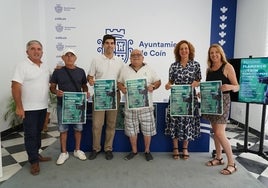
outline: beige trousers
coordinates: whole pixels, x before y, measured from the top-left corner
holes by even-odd
[[[93,146],[93,150],[96,150],[98,153],[101,149],[101,137],[105,118],[106,120],[105,140],[104,147],[104,151],[112,151],[113,149],[113,143],[115,132],[117,116],[117,110],[98,111],[94,111],[94,102],[93,100],[92,111],[93,124],[92,126]],[[120,92],[117,92],[117,109],[119,108],[120,98]]]

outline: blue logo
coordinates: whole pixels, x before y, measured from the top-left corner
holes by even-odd
[[[56,4],[55,8],[54,6],[55,12],[60,13],[63,11],[63,7],[59,4]]]
[[[128,62],[130,54],[133,49],[133,48],[129,47],[134,43],[132,39],[125,39],[125,29],[106,29],[105,32],[105,34],[109,34],[114,36],[116,38],[115,51],[115,55],[119,57],[126,63]],[[100,45],[101,46],[97,48],[97,52],[102,53],[103,53],[102,43],[102,39],[98,39],[96,43]]]
[[[56,31],[58,32],[62,32],[63,30],[63,26],[61,24],[57,24],[55,27]]]
[[[64,45],[60,42],[56,45],[56,49],[59,51],[63,51],[64,47]]]

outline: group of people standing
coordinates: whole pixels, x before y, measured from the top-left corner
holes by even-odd
[[[199,108],[197,99],[199,95],[194,88],[198,87],[202,78],[201,75],[200,64],[194,60],[195,52],[194,46],[188,41],[182,39],[176,46],[174,50],[175,62],[169,67],[169,80],[165,87],[166,89],[170,89],[173,84],[190,84],[194,90],[193,94],[194,96],[194,111],[193,109],[194,116],[180,116],[176,117],[170,115],[170,104],[167,112],[165,135],[170,135],[173,140],[173,158],[178,160],[180,156],[184,159],[189,159],[188,146],[189,142],[200,136],[200,115],[198,109]],[[205,164],[209,167],[220,165],[224,165],[222,154],[222,148],[225,152],[227,157],[227,166],[221,170],[221,174],[229,175],[236,171],[237,167],[234,161],[231,145],[225,133],[225,131],[228,120],[230,108],[230,92],[236,92],[239,90],[239,86],[233,66],[227,61],[226,56],[221,46],[217,44],[212,44],[208,50],[206,81],[222,81],[221,90],[223,94],[223,115],[202,115],[202,118],[207,119],[211,124],[213,132],[215,148],[216,148],[216,157]],[[182,141],[182,153],[179,152],[178,142]]]
[[[39,162],[52,160],[51,158],[42,156],[38,153],[41,146],[41,133],[45,119],[48,105],[48,90],[57,96],[57,106],[58,128],[60,135],[61,152],[56,162],[57,166],[63,164],[69,157],[67,149],[67,138],[70,125],[74,128],[75,148],[73,155],[81,160],[86,160],[87,158],[84,152],[80,150],[80,145],[83,127],[83,124],[62,124],[62,97],[65,92],[86,92],[89,97],[87,82],[93,87],[96,79],[113,79],[117,81],[117,104],[119,105],[121,97],[121,93],[127,95],[126,79],[146,78],[150,102],[149,107],[132,110],[124,108],[124,119],[125,133],[129,138],[131,146],[131,152],[124,157],[125,160],[131,160],[138,154],[137,141],[137,135],[141,131],[144,137],[144,145],[145,147],[144,156],[147,161],[154,160],[150,150],[151,137],[157,134],[156,130],[154,112],[153,114],[152,96],[153,92],[161,86],[161,79],[156,73],[148,64],[144,62],[144,57],[142,51],[138,49],[132,50],[130,57],[130,63],[125,65],[121,59],[114,55],[116,43],[116,38],[111,35],[104,35],[102,43],[103,50],[103,54],[93,59],[87,75],[84,70],[76,66],[75,62],[77,58],[75,51],[71,49],[66,49],[62,55],[62,59],[65,64],[63,67],[56,68],[51,75],[48,66],[41,60],[43,52],[42,44],[36,40],[29,41],[26,46],[26,52],[28,56],[24,62],[17,65],[12,81],[12,94],[16,104],[16,114],[23,119],[23,124],[25,137],[25,146],[31,166],[30,171],[32,175],[38,175],[40,171]],[[188,41],[182,40],[174,47],[175,62],[170,65],[169,72],[168,83],[165,84],[165,89],[169,90],[173,85],[190,84],[194,90],[194,116],[170,116],[170,104],[168,107],[165,134],[172,138],[173,146],[173,158],[176,160],[180,158],[187,160],[190,156],[188,150],[188,142],[200,137],[200,116],[198,108],[198,94],[195,90],[199,85],[202,78],[201,73],[200,64],[194,60],[195,54],[194,46]],[[218,80],[222,81],[221,91],[223,92],[223,101],[224,111],[223,115],[208,115],[202,116],[211,122],[213,132],[216,151],[216,155],[214,159],[207,162],[207,166],[223,165],[222,150],[223,148],[227,156],[227,166],[220,172],[225,175],[231,174],[237,170],[232,154],[231,146],[225,134],[225,130],[228,118],[230,103],[230,91],[238,91],[239,87],[233,67],[227,61],[223,50],[219,44],[212,44],[208,51],[208,58],[207,62],[208,66],[206,76],[206,81]],[[93,99],[92,124],[92,133],[93,143],[92,150],[87,159],[94,160],[103,149],[107,160],[113,159],[113,143],[115,132],[117,114],[117,110],[98,111],[94,110],[94,101]],[[105,135],[104,148],[101,147],[101,135],[104,123],[106,126]],[[180,153],[179,142],[182,142],[182,150]]]

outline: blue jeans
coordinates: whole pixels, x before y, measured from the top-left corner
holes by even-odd
[[[45,119],[47,111],[47,109],[41,109],[43,110],[25,111],[25,118],[23,119],[24,135],[25,148],[28,155],[28,160],[31,164],[35,163],[39,161],[39,150],[41,147],[41,133]]]
[[[58,129],[60,133],[67,132],[69,130],[69,126],[73,127],[74,130],[79,131],[81,132],[83,129],[83,124],[62,124],[62,107],[61,105],[57,105],[57,113],[58,125]]]

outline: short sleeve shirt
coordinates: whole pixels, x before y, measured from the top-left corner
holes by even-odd
[[[160,78],[156,73],[148,64],[144,63],[144,67],[143,65],[137,72],[129,65],[125,65],[123,69],[121,70],[120,75],[118,81],[119,82],[125,84],[126,80],[131,79],[133,79],[146,78],[147,82],[148,85],[160,80]],[[149,93],[149,97],[150,105],[151,107],[153,103],[152,97],[152,93]]]
[[[103,55],[100,55],[92,60],[91,66],[88,72],[88,75],[91,76],[95,77],[95,79],[113,79],[117,80],[119,75],[120,71],[124,65],[124,63],[121,59],[116,56],[112,56],[114,57],[110,59]]]
[[[85,71],[81,68],[77,67],[73,69],[68,69],[65,67],[60,68],[62,69],[55,69],[52,75],[50,82],[51,83],[57,84],[58,88],[63,91],[68,92],[81,92],[82,85],[88,84],[87,83],[87,81]],[[61,105],[62,103],[62,97],[58,97],[58,105]],[[75,86],[67,72],[67,71],[69,72],[74,81],[76,85],[77,86]],[[78,88],[79,90],[76,89]]]
[[[41,63],[40,67],[28,59],[23,62],[18,64],[17,64],[12,80],[13,81],[20,83],[22,86],[22,101],[23,107],[25,111],[36,110],[38,110],[48,108],[48,101],[49,85],[49,81],[50,73],[49,68],[45,63]]]

